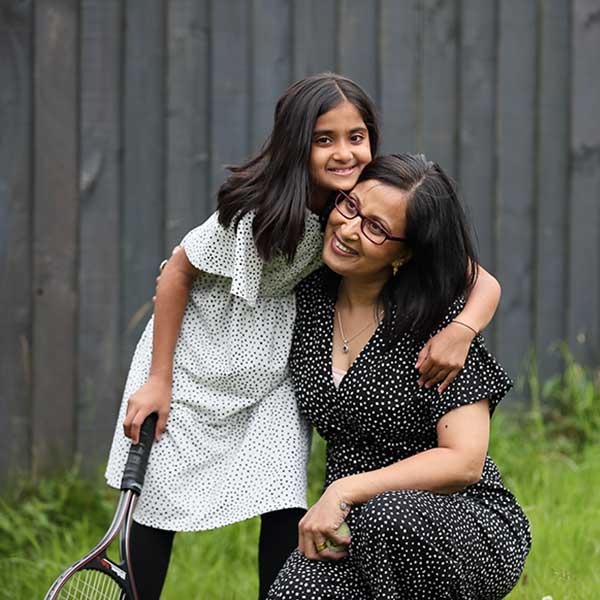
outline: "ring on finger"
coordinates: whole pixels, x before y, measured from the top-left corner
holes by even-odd
[[[325,541],[321,543],[315,543],[315,547],[317,551],[317,552],[321,553],[325,549],[327,545]]]

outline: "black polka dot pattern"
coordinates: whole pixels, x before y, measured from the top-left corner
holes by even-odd
[[[481,481],[458,493],[446,495],[414,490],[392,491],[377,495],[364,505],[353,506],[347,519],[353,534],[348,557],[338,562],[310,561],[297,551],[291,555],[269,593],[269,599],[323,600],[414,599],[494,599],[504,597],[517,583],[530,547],[529,523],[511,493],[505,488],[494,462],[487,456]],[[325,486],[345,476],[384,467],[437,445],[436,424],[443,415],[454,408],[488,398],[491,412],[512,385],[504,370],[487,351],[480,335],[473,343],[463,370],[444,394],[419,388],[414,366],[421,344],[407,334],[394,347],[385,349],[380,326],[336,389],[332,377],[332,348],[334,301],[323,291],[323,268],[298,286],[298,311],[290,364],[300,409],[327,441],[327,466]],[[458,299],[450,309],[442,327],[461,311],[465,299]]]
[[[318,218],[307,211],[305,233],[292,264],[280,257],[266,264],[259,258],[252,236],[252,213],[248,213],[240,222],[237,229],[220,227],[216,215],[184,237],[182,245],[189,259],[202,273],[194,282],[175,349],[172,400],[166,431],[151,453],[144,487],[134,519],[145,525],[163,529],[189,531],[216,528],[263,513],[284,508],[306,506],[306,464],[309,448],[309,428],[299,413],[288,369],[288,361],[296,310],[293,286],[321,264],[322,235]],[[153,322],[151,318],[138,344],[129,373],[106,472],[108,484],[118,488],[130,443],[121,430],[128,398],[147,380],[151,359]]]

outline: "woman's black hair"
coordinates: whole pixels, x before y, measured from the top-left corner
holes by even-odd
[[[411,251],[411,257],[383,287],[380,297],[385,312],[383,334],[387,344],[396,343],[404,333],[410,333],[420,339],[426,338],[441,324],[451,305],[457,298],[470,290],[476,281],[478,261],[470,225],[452,182],[438,164],[429,161],[422,155],[395,154],[376,158],[363,169],[358,181],[375,180],[407,192],[406,224],[404,236]]]
[[[235,228],[240,220],[249,210],[254,210],[253,230],[254,240],[261,257],[267,261],[279,254],[286,256],[290,261],[294,257],[297,246],[304,232],[305,212],[311,198],[311,185],[309,166],[314,126],[318,117],[334,108],[346,99],[357,108],[367,128],[372,156],[376,154],[379,138],[379,129],[374,105],[368,95],[355,83],[349,79],[333,73],[324,73],[303,79],[290,86],[276,104],[273,131],[258,154],[242,165],[228,167],[232,173],[218,191],[219,222],[227,228],[233,221]]]

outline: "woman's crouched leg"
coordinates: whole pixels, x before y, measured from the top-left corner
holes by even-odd
[[[308,559],[296,549],[289,557],[271,588],[267,600],[367,600],[371,597],[364,586],[357,570],[349,559],[345,558],[338,561],[314,561]]]

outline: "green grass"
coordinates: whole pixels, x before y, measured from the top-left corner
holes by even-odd
[[[545,596],[552,596],[554,600],[594,600],[600,596],[600,382],[571,362],[564,377],[539,386],[535,377],[530,377],[529,386],[533,409],[526,413],[498,413],[494,419],[490,453],[499,465],[508,486],[516,495],[531,520],[534,543],[522,580],[508,598],[512,600],[540,600]],[[80,480],[74,470],[59,478],[48,479],[35,483],[19,482],[0,501],[0,599],[12,600],[41,598],[54,577],[67,565],[76,559],[96,541],[109,523],[117,495],[100,483],[91,487]],[[252,600],[257,594],[256,551],[259,521],[254,519],[216,531],[178,535],[163,598],[167,600]],[[323,477],[323,441],[315,439],[310,469],[310,499],[317,499]]]

